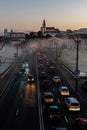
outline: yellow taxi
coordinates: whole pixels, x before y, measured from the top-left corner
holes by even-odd
[[[69,91],[68,87],[64,86],[61,86],[59,89],[60,95],[63,96],[69,96],[70,95],[70,91]]]
[[[53,104],[54,102],[54,97],[52,93],[50,92],[44,92],[43,98],[43,102],[46,106],[48,104]]]

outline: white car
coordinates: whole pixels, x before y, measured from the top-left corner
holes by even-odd
[[[80,111],[80,104],[78,100],[74,97],[67,97],[66,99],[65,97],[65,102],[64,102],[69,111]]]
[[[59,76],[54,76],[52,79],[52,81],[56,83],[60,83],[61,81]]]

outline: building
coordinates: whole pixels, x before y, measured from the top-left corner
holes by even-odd
[[[46,24],[45,20],[43,20],[42,26],[41,29],[41,33],[42,31],[43,35],[47,35],[47,34],[51,35],[55,35],[59,33],[60,33],[59,29],[58,29],[54,27],[47,27]]]
[[[21,32],[14,32],[10,33],[10,38],[13,39],[20,39],[25,38],[25,33]]]
[[[20,40],[18,39],[24,40],[25,38],[25,33],[21,32],[14,32],[12,28],[10,32],[9,33],[7,29],[4,29],[4,36],[5,38],[9,38],[15,40]]]

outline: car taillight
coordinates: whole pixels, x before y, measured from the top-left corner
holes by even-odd
[[[51,113],[49,117],[52,119],[53,117],[53,115]]]

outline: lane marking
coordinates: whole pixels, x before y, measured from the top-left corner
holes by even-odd
[[[68,125],[69,122],[66,116],[64,116],[66,122]]]
[[[60,103],[60,101],[61,100],[57,99],[57,102]]]
[[[16,116],[18,116],[19,112],[18,108],[16,111]]]
[[[53,88],[53,91],[55,91],[55,88]]]

